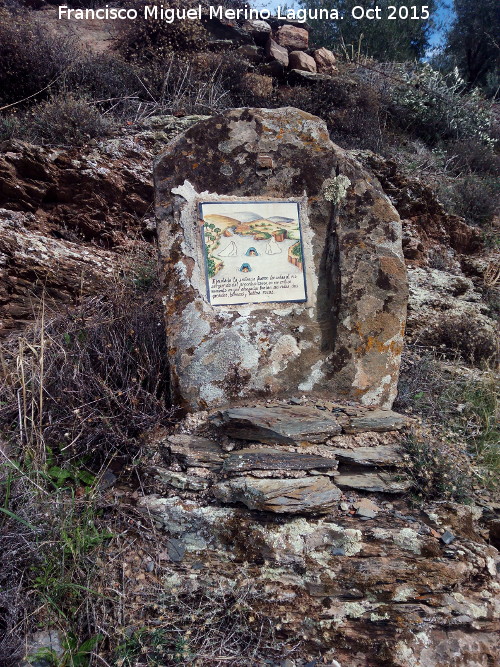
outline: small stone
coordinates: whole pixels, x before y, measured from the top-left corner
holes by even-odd
[[[260,47],[250,44],[246,44],[241,46],[236,50],[236,54],[242,58],[252,63],[259,63],[263,60],[264,54],[264,50]]]
[[[365,498],[360,501],[355,503],[353,505],[356,510],[356,515],[362,517],[370,519],[375,517],[379,511],[381,511],[379,507],[369,499]]]
[[[308,48],[308,31],[302,28],[286,24],[279,28],[275,34],[275,39],[278,44],[291,50],[301,49],[302,50]]]
[[[331,552],[333,556],[345,556],[345,549],[342,547],[336,547],[338,548],[333,548]]]
[[[181,540],[174,538],[170,538],[167,543],[167,552],[169,557],[172,562],[181,562],[183,559],[185,554],[186,548],[184,544]]]
[[[112,472],[110,470],[106,470],[101,477],[98,484],[100,490],[105,490],[111,487],[115,484],[117,480],[117,476]]]
[[[292,51],[289,55],[289,65],[291,69],[316,73],[316,62],[312,57],[301,51]]]
[[[284,67],[288,67],[289,62],[289,58],[287,49],[280,45],[270,37],[266,45],[266,56],[270,59],[276,61]]]
[[[348,511],[350,510],[350,506],[349,503],[343,502],[341,502],[340,505],[340,509],[343,511]]]
[[[196,561],[191,565],[191,569],[198,571],[204,569],[205,567],[205,565],[200,561]]]
[[[450,544],[456,539],[454,535],[450,532],[449,531],[445,531],[441,536],[441,540],[445,545],[449,545]]]
[[[336,60],[334,54],[329,50],[323,47],[322,48],[316,49],[313,53],[313,57],[316,63],[317,71],[321,73],[332,74],[337,70],[335,64]]]
[[[148,561],[145,566],[146,571],[150,573],[154,571],[154,562],[152,561]]]

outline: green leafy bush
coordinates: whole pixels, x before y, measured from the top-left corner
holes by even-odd
[[[485,101],[477,90],[467,91],[467,86],[456,68],[448,74],[443,74],[427,64],[419,68],[402,74],[404,83],[394,88],[393,101],[395,105],[395,114],[405,127],[432,144],[448,139],[475,139],[487,145],[492,145],[491,128],[492,120],[491,105]]]

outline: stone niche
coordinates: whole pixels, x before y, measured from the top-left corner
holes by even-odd
[[[358,163],[353,155],[332,143],[323,120],[294,108],[266,109],[241,108],[203,120],[170,142],[155,164],[156,210],[162,266],[173,402],[191,412],[261,398],[283,398],[310,394],[326,398],[349,398],[364,404],[390,408],[395,397],[406,315],[407,279],[401,244],[401,220],[377,180]],[[300,219],[301,248],[295,251],[300,260],[287,264],[304,282],[294,278],[296,290],[267,291],[259,303],[251,302],[255,291],[238,303],[220,304],[227,291],[210,291],[221,267],[248,262],[247,274],[264,246],[270,275],[276,269],[274,288],[283,277],[278,252],[294,253],[298,230],[279,235],[276,226],[286,227],[294,216],[280,215],[295,208]],[[269,205],[277,203],[279,215],[269,215]],[[243,257],[240,239],[250,246]],[[232,228],[226,220],[233,215],[238,219]],[[209,230],[207,220],[216,221]]]

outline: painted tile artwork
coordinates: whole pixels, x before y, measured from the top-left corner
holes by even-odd
[[[208,287],[208,299],[212,305],[223,305],[270,302],[298,302],[306,300],[306,292],[302,243],[298,204],[294,202],[273,201],[251,202],[205,202],[200,204],[200,216],[202,225]]]

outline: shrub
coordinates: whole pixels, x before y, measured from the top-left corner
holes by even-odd
[[[383,97],[370,85],[361,81],[355,81],[338,76],[331,80],[320,82],[314,86],[283,88],[279,90],[276,101],[273,106],[291,105],[318,116],[327,123],[332,140],[347,148],[380,150],[384,140],[382,129],[384,123],[385,105]]]
[[[0,114],[0,141],[10,139],[19,134],[19,122],[18,118],[12,115],[8,116],[4,116]]]
[[[0,8],[0,103],[6,104],[19,101],[34,94],[38,98],[49,95],[50,85],[55,83],[77,55],[78,49],[69,37],[54,36],[43,24],[22,7],[17,10]]]
[[[398,396],[394,405],[395,409],[423,417],[426,428],[412,434],[407,445],[414,462],[413,472],[419,479],[418,486],[427,488],[426,494],[431,492],[433,483],[437,483],[435,475],[442,479],[438,487],[454,486],[454,497],[463,490],[463,485],[470,489],[473,470],[477,480],[483,479],[483,485],[493,487],[500,485],[500,451],[499,412],[500,404],[496,379],[490,374],[460,374],[451,370],[449,364],[444,365],[434,353],[409,348],[404,352],[398,388]],[[462,485],[459,478],[460,473],[465,477]],[[450,474],[444,475],[448,466]]]
[[[483,226],[491,222],[498,212],[500,200],[500,185],[496,179],[482,177],[475,175],[470,175],[463,178],[453,180],[451,184],[441,183],[439,190],[440,199],[449,211],[465,218],[467,222],[474,225]]]
[[[104,54],[93,54],[76,60],[62,78],[60,88],[67,93],[87,97],[94,102],[98,102],[101,109],[108,109],[116,106],[118,100],[129,97],[148,97],[140,81],[141,72],[134,64],[127,62],[117,54]]]
[[[474,138],[467,140],[449,142],[446,146],[446,151],[448,158],[452,160],[453,171],[458,175],[473,173],[481,175],[486,175],[497,176],[500,172],[500,155]]]
[[[132,456],[140,445],[140,436],[148,427],[169,423],[171,413],[168,404],[169,390],[165,333],[162,318],[162,304],[150,289],[144,289],[140,287],[115,288],[118,292],[85,300],[74,312],[57,316],[47,322],[41,321],[32,326],[19,341],[16,349],[5,348],[4,356],[12,360],[0,380],[0,428],[15,442],[21,442],[26,449],[41,450],[45,459],[49,450],[55,462],[83,459],[93,470],[113,454]],[[23,398],[21,407],[17,400],[21,394]]]
[[[484,322],[466,317],[443,314],[432,327],[425,330],[419,337],[419,342],[429,346],[438,347],[443,354],[449,358],[454,359],[458,356],[467,363],[478,364],[494,363],[498,352],[495,332],[486,326]]]
[[[394,88],[393,99],[395,116],[405,127],[431,144],[448,139],[475,139],[487,145],[492,145],[491,130],[492,121],[491,106],[481,96],[477,90],[467,91],[466,83],[460,76],[457,69],[448,74],[442,74],[427,64],[420,68],[401,74],[405,83]]]
[[[208,35],[200,20],[176,20],[171,23],[161,20],[153,20],[149,18],[145,18],[142,12],[142,5],[140,5],[137,19],[123,22],[117,48],[126,59],[142,63],[165,60],[174,52],[193,53],[204,49],[208,41]],[[149,5],[167,8],[180,9],[190,5],[179,0],[171,0],[164,2],[153,0]]]
[[[76,145],[82,145],[94,138],[109,135],[114,127],[111,119],[102,115],[96,108],[88,103],[85,99],[77,97],[72,94],[59,94],[36,106],[31,113],[29,119],[29,127],[35,139],[46,143],[59,145],[63,144]]]

